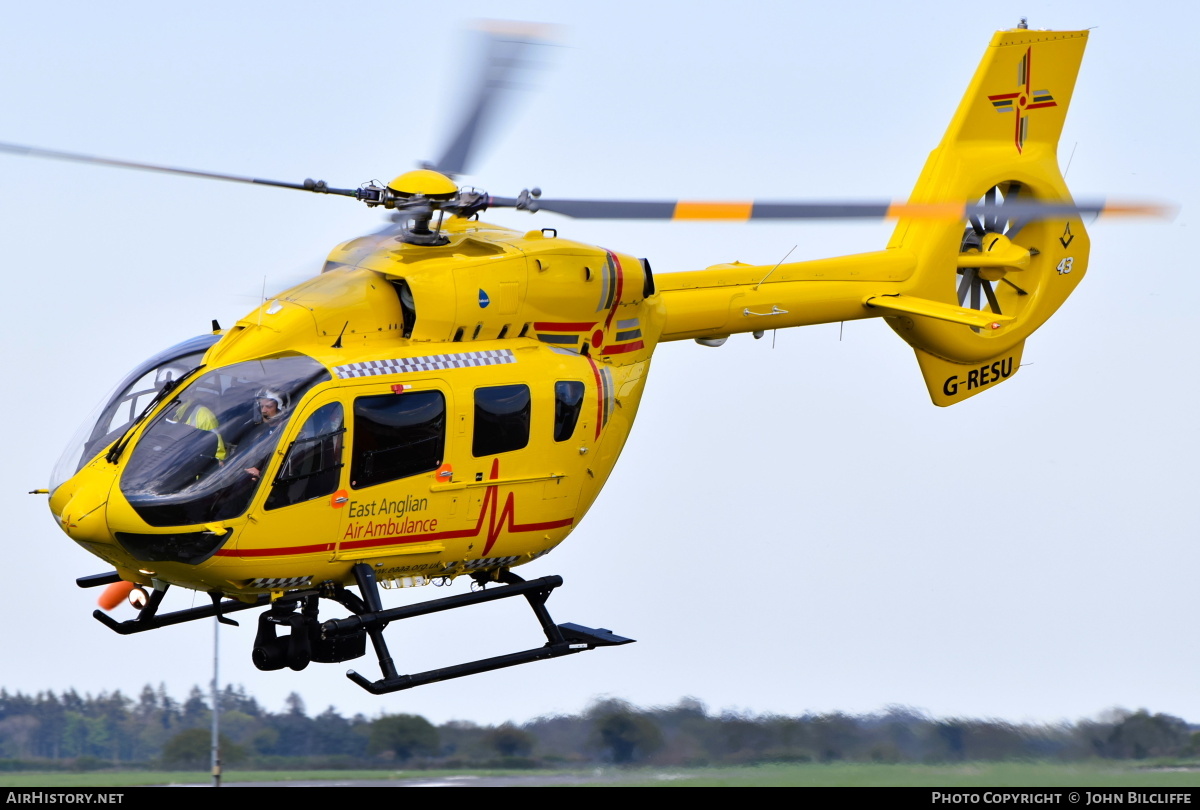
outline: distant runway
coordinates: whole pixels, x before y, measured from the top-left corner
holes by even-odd
[[[526,787],[580,785],[649,780],[670,781],[686,778],[683,774],[666,773],[624,772],[607,769],[597,769],[590,773],[577,772],[554,774],[499,776],[457,775],[437,777],[402,779],[296,780],[292,781],[224,782],[221,787],[373,787]],[[211,783],[170,784],[171,787],[210,787]]]

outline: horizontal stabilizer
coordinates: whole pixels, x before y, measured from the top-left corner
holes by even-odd
[[[886,294],[863,298],[863,304],[869,308],[879,309],[899,313],[918,315],[965,325],[981,329],[995,329],[1014,321],[1015,317],[977,310],[903,294]]]

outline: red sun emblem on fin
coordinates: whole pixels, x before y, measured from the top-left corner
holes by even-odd
[[[1049,90],[1033,90],[1031,67],[1032,59],[1032,47],[1029,47],[1017,64],[1017,82],[1018,90],[1014,92],[987,96],[997,113],[1014,113],[1014,142],[1018,152],[1023,152],[1023,147],[1028,136],[1029,112],[1035,109],[1058,106]]]

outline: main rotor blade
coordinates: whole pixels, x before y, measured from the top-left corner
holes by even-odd
[[[265,179],[179,168],[139,162],[128,161],[7,143],[0,143],[0,152],[22,156],[139,170],[227,181],[262,185],[328,194],[358,197],[358,190],[329,188],[323,181],[307,180],[299,184]]]
[[[912,218],[963,220],[969,218],[982,222],[995,218],[996,207],[983,204],[862,202],[708,202],[608,200],[550,200],[523,195],[519,198],[490,197],[489,208],[512,207],[533,212],[549,211],[577,219],[705,220],[713,221],[862,219],[869,220]],[[1002,206],[1005,215],[1031,220],[1093,215],[1115,215],[1167,217],[1173,215],[1171,206],[1153,203],[1114,203],[1101,200],[1069,202],[1021,202]]]
[[[1008,214],[1005,212],[1007,219],[1000,231],[1011,238],[1023,227],[1024,223],[1020,217]],[[1005,206],[1010,205],[1016,205],[1022,190],[1022,186],[1018,183],[1013,182],[1010,186],[1004,202]]]
[[[531,24],[494,22],[483,24],[482,29],[485,38],[483,67],[479,74],[479,81],[471,96],[461,121],[442,156],[430,167],[443,174],[452,176],[466,173],[481,136],[495,118],[498,110],[513,99],[512,91],[524,86],[520,80],[521,74],[528,75],[541,64],[532,58],[540,47],[551,42],[552,26]]]
[[[986,207],[991,209],[990,215],[985,221],[985,226],[988,231],[996,232],[998,214],[995,209],[997,188],[993,186],[985,193],[984,204]]]

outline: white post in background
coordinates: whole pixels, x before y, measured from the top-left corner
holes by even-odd
[[[218,685],[219,639],[220,616],[214,616],[214,649],[212,688],[212,720],[211,743],[211,758],[213,787],[221,787],[221,766],[219,744],[219,689]]]

